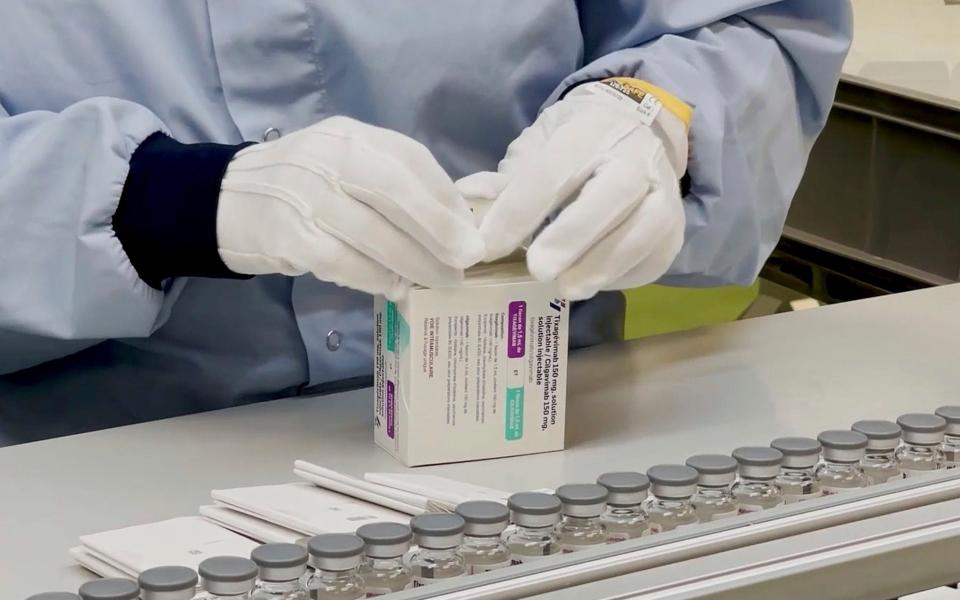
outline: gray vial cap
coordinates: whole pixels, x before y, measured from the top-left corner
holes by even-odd
[[[569,484],[560,486],[556,489],[555,494],[560,500],[562,504],[571,505],[592,505],[604,503],[608,495],[608,490],[601,485],[595,484]]]
[[[761,447],[741,447],[734,450],[732,455],[740,465],[753,466],[768,466],[779,465],[783,459],[783,455],[779,450],[768,447]]]
[[[382,522],[380,523],[372,523],[364,525],[357,529],[356,534],[359,537],[368,545],[390,545],[403,544],[409,542],[412,538],[412,532],[410,527],[405,524],[389,522]]]
[[[441,513],[429,513],[415,516],[411,520],[410,525],[413,532],[419,536],[440,537],[451,536],[460,534],[464,531],[465,525],[464,519],[460,516],[455,514]]]
[[[858,450],[866,447],[869,439],[863,434],[859,432],[847,430],[828,430],[819,434],[818,439],[824,448],[846,450]]]
[[[508,506],[509,510],[522,514],[537,515],[551,515],[561,512],[561,502],[555,495],[535,492],[522,492],[511,495],[508,499]]]
[[[715,474],[719,475],[732,473],[737,470],[738,463],[731,456],[716,454],[703,454],[689,457],[686,462],[686,465],[695,469],[701,474]]]
[[[904,431],[923,433],[938,433],[946,430],[946,420],[941,416],[931,414],[915,413],[901,415],[896,421]]]
[[[182,566],[163,566],[144,570],[139,577],[140,588],[146,591],[161,592],[176,592],[195,588],[198,582],[198,575],[193,569]]]
[[[307,564],[308,556],[306,548],[297,544],[287,543],[269,543],[257,547],[251,553],[250,558],[260,568],[282,569],[295,567]]]
[[[203,579],[214,582],[242,582],[255,578],[258,572],[256,564],[252,561],[246,558],[231,556],[218,556],[206,559],[200,563],[198,568],[199,574]]]
[[[699,474],[694,468],[684,465],[663,464],[650,467],[647,472],[648,479],[655,485],[670,486],[687,486],[696,484],[699,478]]]
[[[490,524],[505,522],[509,519],[509,510],[505,505],[498,502],[490,501],[467,501],[459,504],[455,509],[455,513],[464,519],[467,523]]]
[[[775,449],[780,451],[784,456],[803,456],[820,453],[821,445],[819,441],[813,438],[801,437],[782,437],[776,439],[771,442],[770,446]]]
[[[862,420],[854,423],[851,427],[852,430],[865,435],[871,440],[891,440],[898,439],[901,434],[901,430],[900,426],[893,422],[884,420]]]
[[[120,578],[110,578],[87,582],[80,586],[79,590],[79,596],[84,600],[135,600],[139,595],[140,589],[138,584],[132,580]]]
[[[610,494],[629,494],[642,492],[648,490],[650,486],[650,482],[648,477],[640,473],[634,472],[611,472],[600,475],[596,482],[607,489]]]
[[[936,409],[935,414],[946,420],[947,424],[945,433],[954,436],[960,435],[960,406],[943,406]]]
[[[315,557],[322,558],[347,558],[361,555],[364,549],[364,543],[362,539],[355,535],[349,534],[322,534],[309,538],[308,545],[309,554]]]
[[[27,600],[80,600],[79,596],[73,593],[67,592],[46,592],[30,596]]]

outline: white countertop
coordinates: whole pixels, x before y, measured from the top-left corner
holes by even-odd
[[[960,402],[960,317],[960,284],[739,322],[576,353],[572,359],[568,393],[567,448],[564,452],[419,469],[423,471],[512,491],[590,480],[608,469],[643,469],[658,462],[676,462],[698,452],[728,452],[737,445],[762,444],[781,434],[813,435],[825,428],[845,428],[859,418],[893,418],[906,411],[930,411],[942,404]],[[39,591],[74,588],[90,575],[72,565],[66,551],[83,534],[191,514],[208,499],[209,489],[293,481],[292,462],[299,457],[352,474],[404,469],[373,444],[369,389],[324,397],[288,399],[0,449],[0,578],[4,597],[14,600]]]
[[[878,87],[921,99],[935,101],[960,109],[960,3],[947,5],[943,0],[853,0],[854,18],[854,36],[852,46],[843,68],[843,74],[854,81],[862,80]]]

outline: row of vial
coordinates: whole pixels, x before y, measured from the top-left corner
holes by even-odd
[[[460,504],[453,514],[434,513],[415,516],[409,523],[374,523],[361,526],[354,534],[324,534],[309,539],[307,548],[294,544],[264,544],[253,551],[250,558],[214,557],[201,562],[198,574],[186,567],[161,567],[145,571],[137,581],[110,578],[84,584],[78,597],[84,600],[249,600],[345,600],[382,595],[439,581],[498,569],[565,552],[571,552],[841,492],[941,469],[956,467],[960,461],[960,407],[940,407],[935,414],[905,414],[895,422],[874,420],[857,421],[849,430],[823,431],[817,438],[789,437],[775,439],[768,447],[740,447],[728,455],[695,455],[682,464],[652,466],[645,474],[630,472],[603,473],[594,484],[563,484],[552,494],[525,492],[511,495],[506,507],[497,502],[473,501]],[[76,600],[78,595],[57,593],[36,595],[27,600]],[[194,595],[199,578],[202,593]]]

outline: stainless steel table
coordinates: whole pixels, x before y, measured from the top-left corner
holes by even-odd
[[[816,433],[824,428],[845,427],[858,418],[892,418],[906,411],[929,411],[942,404],[959,402],[960,284],[735,323],[580,352],[573,356],[569,383],[566,452],[423,468],[434,473],[512,491],[593,479],[599,472],[615,469],[641,469],[658,462],[681,461],[694,452],[726,452],[741,444],[766,444],[773,436]],[[71,563],[66,551],[82,534],[196,513],[211,489],[292,481],[292,462],[299,457],[356,475],[368,471],[403,470],[402,466],[373,445],[369,389],[323,397],[288,399],[0,449],[0,584],[4,598],[16,599],[44,589],[71,589],[91,576]]]

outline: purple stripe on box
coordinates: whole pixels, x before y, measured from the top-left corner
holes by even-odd
[[[526,311],[526,302],[522,301],[510,302],[508,309],[508,358],[515,358],[523,357],[525,353]]]
[[[386,386],[386,408],[387,430],[387,434],[389,438],[393,439],[395,435],[395,387],[393,382],[387,379]]]

